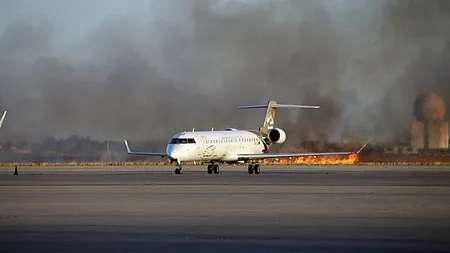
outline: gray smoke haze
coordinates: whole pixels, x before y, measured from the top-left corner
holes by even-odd
[[[1,133],[1,139],[40,139],[47,135],[62,137],[74,134],[102,140],[163,140],[182,130],[234,127],[255,129],[263,119],[264,111],[237,111],[237,105],[265,103],[271,99],[286,103],[319,104],[323,109],[311,111],[278,111],[276,125],[285,129],[292,144],[301,139],[335,141],[344,138],[374,138],[381,141],[403,141],[408,138],[409,121],[413,120],[413,104],[416,97],[425,92],[434,91],[450,102],[450,1],[338,0],[321,1],[281,0],[213,0],[95,1],[8,0],[0,2],[0,110],[10,110]]]

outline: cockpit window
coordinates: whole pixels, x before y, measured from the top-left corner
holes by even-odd
[[[168,143],[171,144],[183,144],[192,143],[196,143],[194,139],[192,138],[174,138]]]

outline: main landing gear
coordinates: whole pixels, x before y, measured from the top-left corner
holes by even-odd
[[[213,164],[209,164],[207,168],[207,170],[208,174],[212,174],[214,171],[214,174],[219,174],[219,164],[215,163],[211,163]]]
[[[248,173],[251,174],[256,173],[254,174],[259,174],[260,172],[260,165],[258,164],[249,164],[248,167]]]

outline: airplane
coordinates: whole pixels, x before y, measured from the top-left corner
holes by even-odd
[[[3,114],[3,115],[0,120],[0,128],[1,128],[7,113],[7,112],[6,110]]]
[[[243,109],[266,108],[266,113],[264,121],[260,127],[256,130],[240,130],[232,128],[216,131],[186,131],[175,134],[167,145],[166,152],[162,153],[148,152],[136,152],[131,150],[127,140],[124,141],[127,153],[133,155],[139,155],[158,156],[164,158],[169,158],[171,163],[176,162],[175,174],[183,174],[182,163],[187,162],[204,161],[209,162],[207,169],[208,174],[219,174],[219,164],[245,163],[248,163],[248,174],[260,174],[260,167],[259,163],[265,159],[276,158],[283,158],[309,156],[321,156],[358,154],[369,142],[365,143],[357,152],[337,152],[315,153],[280,153],[276,154],[268,153],[272,144],[281,144],[285,142],[287,135],[282,129],[274,127],[275,114],[276,109],[285,108],[318,109],[321,106],[301,105],[279,104],[274,100],[270,100],[267,104],[260,105],[240,106],[237,109]]]

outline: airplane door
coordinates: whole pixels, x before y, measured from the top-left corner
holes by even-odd
[[[203,144],[205,140],[205,137],[203,136],[200,138],[199,139],[197,145],[197,155],[199,159],[200,157],[200,160],[203,156],[203,152],[202,152],[204,148],[203,146],[204,146]]]

